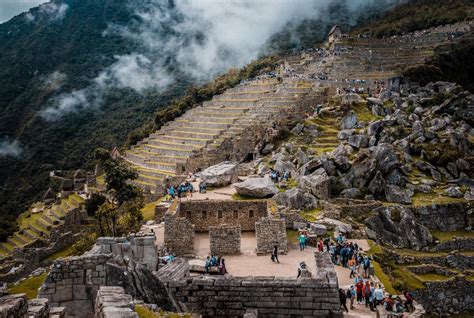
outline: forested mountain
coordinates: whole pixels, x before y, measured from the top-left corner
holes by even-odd
[[[48,173],[54,169],[91,168],[93,151],[99,147],[123,146],[131,132],[145,124],[150,123],[141,133],[147,133],[153,126],[156,113],[165,108],[171,101],[184,95],[190,86],[199,85],[226,71],[230,67],[241,67],[255,58],[269,52],[280,53],[292,49],[312,46],[324,39],[329,28],[336,23],[348,30],[381,16],[384,11],[403,1],[388,0],[378,1],[359,1],[345,0],[313,2],[323,4],[314,13],[305,9],[311,1],[296,0],[293,10],[287,13],[282,5],[267,6],[264,11],[239,7],[236,11],[248,25],[248,32],[232,33],[232,24],[226,24],[225,10],[217,6],[209,8],[199,2],[195,2],[164,0],[55,0],[17,16],[0,26],[0,239],[5,238],[14,226],[16,216],[35,200],[41,197],[49,185]],[[269,19],[267,29],[252,28],[252,23],[258,24],[263,19]],[[213,47],[214,41],[221,41],[221,46]],[[208,19],[200,19],[204,11]],[[467,0],[456,0],[464,5]]]

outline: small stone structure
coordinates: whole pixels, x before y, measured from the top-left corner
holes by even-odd
[[[122,287],[112,286],[101,286],[97,294],[97,297],[95,303],[95,309],[94,318],[139,318],[138,314],[134,310],[134,305],[133,300],[131,296],[125,293],[125,291]]]
[[[255,231],[255,223],[261,218],[267,216],[267,202],[263,200],[249,200],[241,201],[219,200],[198,200],[194,201],[181,202],[177,208],[176,214],[181,217],[187,218],[195,227],[196,232],[207,232],[210,226],[218,226],[223,224],[232,225],[240,225],[242,231]]]
[[[39,291],[39,297],[48,299],[51,306],[58,307],[63,306],[67,308],[68,314],[75,314],[75,317],[91,317],[94,311],[93,302],[101,285],[106,285],[106,280],[105,263],[113,258],[111,254],[100,254],[87,256],[66,258],[55,262],[45,282],[41,287]]]
[[[135,262],[145,266],[151,270],[156,270],[158,263],[158,255],[155,243],[155,235],[152,234],[142,235],[133,234],[127,237],[104,237],[98,238],[95,245],[97,249],[96,252],[99,253],[107,254],[111,253],[124,259],[130,259],[135,261]]]
[[[164,245],[168,248],[175,254],[180,256],[193,254],[194,250],[194,239],[195,227],[188,219],[180,217],[176,217],[175,215],[165,215]]]
[[[239,254],[241,245],[241,226],[234,226],[222,225],[220,226],[215,226],[209,227],[210,249],[212,255],[226,255]]]
[[[278,243],[279,248],[279,252],[286,253],[288,249],[288,245],[286,233],[286,224],[285,220],[271,216],[266,218],[263,218],[259,221],[255,223],[255,229],[257,241],[257,254],[271,253],[274,247],[275,243]]]

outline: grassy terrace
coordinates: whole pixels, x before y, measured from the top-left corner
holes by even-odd
[[[37,297],[39,287],[42,285],[45,280],[47,276],[47,273],[44,273],[40,275],[35,277],[30,277],[24,280],[18,284],[13,286],[8,289],[9,294],[14,294],[25,293],[29,300]]]
[[[474,239],[474,232],[470,231],[461,230],[457,231],[446,232],[438,231],[432,231],[431,234],[441,242],[443,242],[450,241],[454,239],[454,237],[465,238]]]

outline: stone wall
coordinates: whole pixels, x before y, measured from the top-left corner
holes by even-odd
[[[97,239],[95,244],[97,248],[94,253],[101,254],[107,254],[111,253],[115,256],[119,256],[123,259],[128,259],[145,266],[153,271],[157,270],[158,260],[158,255],[155,243],[155,234],[149,234],[143,235],[133,234],[127,237],[102,237]]]
[[[189,312],[201,314],[205,317],[242,317],[250,309],[258,310],[258,317],[342,317],[339,304],[337,280],[326,278],[335,276],[334,268],[332,264],[327,269],[323,271],[325,276],[305,279],[269,277],[231,277],[233,276],[215,278],[209,276],[197,277],[169,283],[168,288],[178,302]],[[327,258],[330,265],[329,255],[325,253],[318,253],[317,258]],[[320,264],[326,263],[323,259]]]
[[[178,256],[192,255],[194,251],[194,239],[195,227],[187,218],[179,217],[175,215],[167,214],[165,218],[164,245],[173,253]]]
[[[473,203],[465,202],[467,203],[434,204],[425,206],[411,207],[409,208],[420,222],[431,230],[450,231],[461,230],[472,225],[474,216],[472,213]]]
[[[271,253],[276,242],[278,243],[280,252],[285,253],[288,249],[288,245],[286,231],[286,225],[285,220],[271,216],[269,217],[263,218],[259,221],[255,223],[255,228],[257,243],[257,254]]]
[[[199,201],[188,201],[180,203],[176,212],[178,216],[188,219],[194,225],[197,232],[207,232],[210,226],[218,226],[224,224],[236,226],[240,225],[242,231],[255,231],[255,223],[261,218],[267,216],[267,201],[258,200],[233,201],[215,200],[207,200]]]
[[[162,267],[156,272],[154,274],[160,281],[165,282],[178,281],[176,280],[184,279],[190,276],[190,268],[188,260],[181,258],[177,258],[172,262],[167,264]]]
[[[27,299],[25,294],[19,294],[15,295],[9,295],[0,297],[0,317],[10,318],[10,317],[14,318],[19,317],[26,317],[27,312],[28,310],[28,306]]]
[[[122,287],[112,286],[101,286],[98,292],[95,303],[95,307],[94,318],[139,318],[138,314],[134,310],[134,305],[132,297],[126,293]]]
[[[80,234],[75,234],[71,232],[67,232],[57,237],[56,241],[49,245],[42,247],[25,247],[21,249],[15,249],[12,255],[1,260],[3,267],[9,270],[0,274],[0,283],[8,283],[15,282],[22,278],[26,277],[39,267],[43,266],[47,266],[51,263],[46,260],[47,257],[73,244],[78,238]],[[7,272],[14,267],[18,268],[15,271]],[[40,241],[36,240],[37,245],[39,245]],[[23,266],[18,267],[19,263]]]
[[[241,240],[241,229],[240,225],[236,226],[224,225],[219,226],[213,226],[209,227],[210,250],[212,255],[225,255],[240,254]]]
[[[433,249],[432,247],[432,251],[437,252],[450,252],[454,250],[463,251],[474,251],[474,239],[470,238],[454,238],[453,240],[439,243]]]
[[[422,304],[427,313],[450,314],[462,312],[474,312],[474,302],[472,298],[474,294],[474,281],[465,279],[464,277],[456,277],[450,280],[441,282],[426,282],[426,288],[417,290],[415,293],[415,299]]]
[[[102,254],[100,255],[95,255],[76,257],[72,257],[58,260],[54,263],[48,276],[45,282],[40,288],[38,297],[43,298],[48,298],[51,307],[66,307],[68,315],[75,314],[76,318],[85,318],[92,317],[94,312],[94,308],[93,304],[100,286],[106,284],[106,278],[105,263],[112,258],[111,254],[106,255]]]

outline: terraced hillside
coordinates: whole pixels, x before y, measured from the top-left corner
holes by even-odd
[[[23,214],[19,218],[19,224],[20,230],[16,232],[4,242],[0,242],[0,257],[10,253],[16,248],[21,248],[27,245],[33,244],[36,240],[48,238],[52,230],[64,224],[64,221],[68,213],[77,208],[85,200],[76,194],[72,194],[59,202],[47,207],[43,205],[39,205]]]
[[[387,83],[390,78],[400,76],[406,67],[423,64],[427,58],[433,56],[436,47],[470,35],[470,24],[458,26],[441,27],[387,39],[374,39],[355,36],[342,38],[337,41],[335,51],[320,49],[287,56],[279,78],[267,77],[246,82],[219,95],[197,107],[188,111],[184,115],[169,123],[134,146],[123,156],[139,172],[139,177],[134,183],[146,190],[158,193],[161,185],[166,178],[173,178],[189,171],[189,162],[203,154],[211,155],[219,150],[226,140],[241,138],[249,127],[256,124],[263,126],[267,125],[279,114],[288,112],[290,106],[300,101],[310,93],[335,93],[336,89],[345,89],[353,87],[376,89],[379,82]],[[325,131],[313,147],[318,152],[332,150],[337,144],[337,130],[331,129],[334,123],[330,115],[319,124]],[[461,27],[463,32],[452,33]]]
[[[211,153],[219,149],[226,140],[237,138],[249,127],[255,124],[264,125],[268,124],[279,114],[286,111],[303,96],[313,91],[313,86],[310,82],[303,80],[286,79],[281,82],[275,78],[265,78],[247,82],[236,87],[228,90],[224,94],[215,96],[212,100],[188,111],[184,115],[169,123],[130,149],[125,155],[126,160],[139,172],[139,179],[133,182],[142,188],[155,192],[166,177],[174,177],[185,172],[186,163],[199,153]]]

